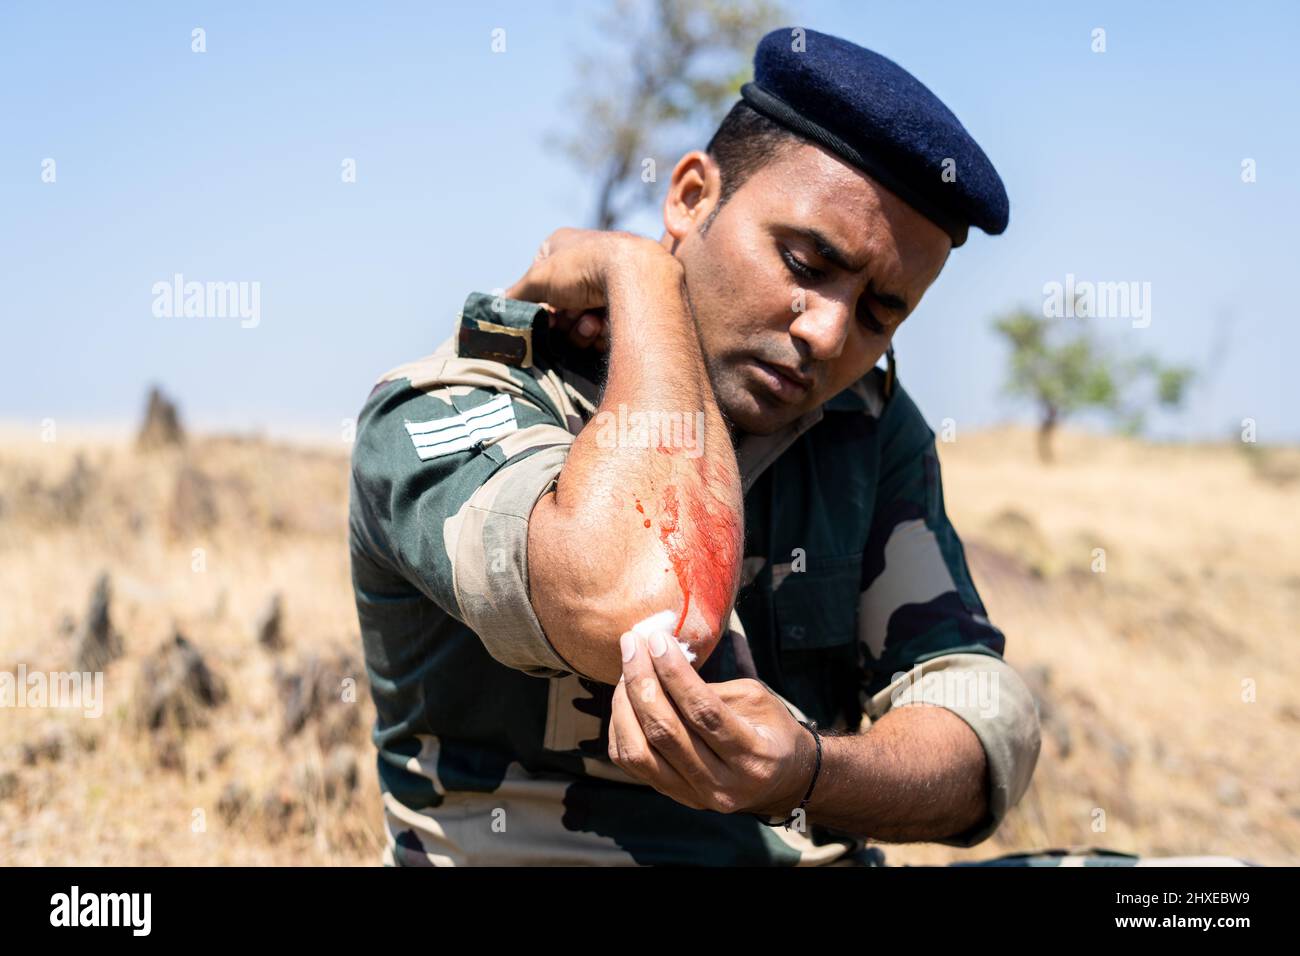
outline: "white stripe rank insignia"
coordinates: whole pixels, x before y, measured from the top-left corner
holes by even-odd
[[[469,449],[481,443],[497,439],[517,430],[518,426],[510,395],[502,394],[479,406],[455,416],[423,422],[409,422],[404,424],[421,460],[427,460]]]

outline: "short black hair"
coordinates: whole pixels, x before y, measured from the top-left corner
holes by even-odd
[[[801,137],[756,111],[743,100],[738,100],[725,117],[707,145],[706,150],[718,165],[721,182],[721,193],[717,204],[700,227],[701,235],[705,233],[716,215],[742,185],[757,171],[790,147],[805,142]]]

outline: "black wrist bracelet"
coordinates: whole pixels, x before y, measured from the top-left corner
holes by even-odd
[[[798,721],[813,735],[817,749],[816,760],[814,772],[808,788],[798,807],[789,816],[780,822],[774,823],[767,819],[763,820],[770,826],[788,827],[796,818],[799,812],[805,809],[815,787],[822,764],[822,745],[821,738],[816,729],[816,721]]]

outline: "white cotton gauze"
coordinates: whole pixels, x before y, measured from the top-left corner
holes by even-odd
[[[631,628],[632,632],[647,637],[654,633],[665,633],[670,635],[676,623],[678,615],[670,610],[663,610],[637,623]],[[676,640],[688,662],[694,662],[696,655],[684,641]]]

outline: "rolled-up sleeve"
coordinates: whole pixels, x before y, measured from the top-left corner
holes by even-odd
[[[961,542],[947,515],[934,436],[904,390],[898,390],[881,419],[881,476],[866,553],[858,615],[859,638],[865,670],[862,689],[863,713],[874,722],[892,708],[922,703],[946,707],[962,718],[975,732],[986,754],[989,781],[987,817],[967,832],[933,842],[970,847],[991,835],[1028,788],[1041,747],[1037,707],[1025,683],[1003,657],[1006,637],[990,621],[973,582]]]
[[[474,491],[458,511],[446,519],[443,536],[451,560],[452,586],[460,618],[479,635],[489,653],[502,663],[535,676],[562,676],[573,671],[547,639],[530,601],[528,581],[528,525],[534,504],[553,487],[566,459],[571,436],[557,429],[545,427],[531,439],[556,442],[517,461],[510,460]]]
[[[1036,704],[1027,686],[1014,669],[1000,658],[984,654],[954,653],[930,658],[893,680],[868,700],[864,713],[874,722],[891,710],[908,706],[941,706],[960,716],[976,734],[985,752],[989,784],[987,815],[971,829],[951,837],[930,841],[964,848],[980,843],[995,832],[1011,808],[1017,804],[1030,784],[1040,750],[1040,726]]]
[[[408,380],[381,384],[362,413],[353,455],[353,488],[362,519],[354,534],[441,609],[473,630],[493,659],[538,678],[563,676],[572,670],[547,639],[533,609],[528,590],[528,524],[534,504],[555,484],[573,440],[553,409],[535,398],[487,387],[414,388]]]

